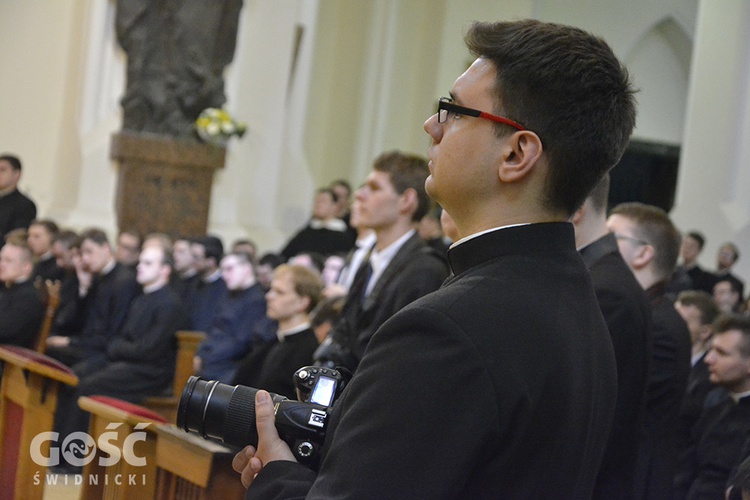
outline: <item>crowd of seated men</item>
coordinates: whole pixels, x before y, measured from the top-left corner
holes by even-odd
[[[60,303],[43,349],[45,354],[67,364],[79,378],[79,386],[60,390],[54,429],[64,435],[86,430],[88,416],[75,404],[80,396],[102,394],[141,404],[149,396],[162,395],[172,388],[178,330],[199,330],[207,335],[194,354],[194,373],[206,379],[264,387],[293,398],[292,375],[301,366],[330,362],[329,356],[318,360],[314,354],[338,324],[342,311],[362,311],[365,298],[372,296],[359,325],[349,325],[339,337],[339,344],[356,343],[359,357],[373,331],[400,307],[438,287],[449,274],[445,252],[434,251],[419,238],[418,222],[431,206],[423,186],[428,173],[425,159],[393,151],[379,159],[368,185],[358,192],[358,200],[371,226],[354,225],[349,201],[351,190],[346,182],[340,180],[317,192],[316,204],[303,238],[292,237],[281,249],[258,256],[257,247],[248,239],[234,241],[228,252],[217,235],[190,236],[158,234],[143,235],[124,228],[113,242],[102,228],[91,227],[78,232],[61,228],[51,219],[32,219],[26,227],[5,234],[0,277],[5,285],[0,292],[0,342],[32,347],[40,329],[45,303],[42,291],[44,281],[60,281]],[[77,467],[62,463],[58,472],[75,472]],[[376,270],[355,280],[360,267]],[[382,199],[372,195],[377,182],[378,193],[388,195]],[[295,247],[295,251],[286,257],[282,250]],[[353,281],[359,288],[349,294]]]

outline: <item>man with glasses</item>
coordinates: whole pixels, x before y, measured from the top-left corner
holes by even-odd
[[[691,348],[690,334],[684,321],[665,294],[665,290],[675,268],[681,243],[681,235],[665,212],[658,207],[633,202],[618,205],[613,208],[606,224],[617,240],[620,252],[648,297],[652,313],[653,342],[646,405],[646,431],[640,445],[636,482],[636,498],[662,499],[672,497],[672,481],[675,472],[678,449],[678,415],[686,390],[690,370]]]
[[[575,228],[576,244],[591,275],[598,302],[607,325],[613,344],[617,365],[618,382],[617,401],[614,420],[594,492],[594,498],[619,499],[628,500],[633,498],[638,447],[638,440],[633,438],[644,432],[646,394],[652,338],[651,313],[645,293],[620,254],[615,236],[608,231],[606,223],[610,181],[608,174],[594,189],[582,206],[571,218]]]
[[[256,399],[259,448],[248,447],[234,458],[248,491],[246,498],[570,498],[590,498],[613,417],[617,386],[613,349],[586,269],[576,250],[572,225],[567,221],[595,185],[619,159],[634,125],[635,107],[626,71],[603,40],[572,27],[529,21],[473,24],[465,41],[477,59],[454,83],[450,100],[440,100],[439,111],[423,125],[432,139],[426,191],[453,217],[460,237],[448,253],[453,274],[441,289],[401,309],[375,333],[353,379],[332,409],[320,469],[314,472],[296,463],[287,445],[276,436],[271,401],[263,390]]]

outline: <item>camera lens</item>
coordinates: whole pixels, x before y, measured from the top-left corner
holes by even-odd
[[[206,381],[192,375],[185,386],[178,407],[177,426],[188,432],[195,432],[206,438],[220,439],[227,444],[240,447],[250,444],[257,446],[258,437],[255,422],[255,395],[259,389],[242,386],[232,386],[215,381]],[[287,398],[270,393],[274,402],[278,402]]]

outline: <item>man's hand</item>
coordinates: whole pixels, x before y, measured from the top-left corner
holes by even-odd
[[[235,471],[241,473],[242,484],[247,488],[252,482],[255,476],[260,472],[264,465],[272,461],[279,460],[296,461],[289,447],[279,436],[275,426],[274,405],[267,391],[257,391],[255,398],[256,412],[256,425],[259,437],[257,450],[252,446],[247,446],[234,457],[232,465]]]

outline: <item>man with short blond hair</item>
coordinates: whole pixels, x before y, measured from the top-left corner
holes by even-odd
[[[239,384],[263,389],[293,399],[297,398],[292,376],[299,368],[312,364],[313,354],[319,343],[311,326],[309,314],[321,298],[323,285],[320,275],[311,269],[302,266],[285,264],[276,268],[270,289],[265,295],[267,306],[267,316],[278,323],[275,338],[270,342],[254,347],[249,356],[241,362],[232,384]]]

